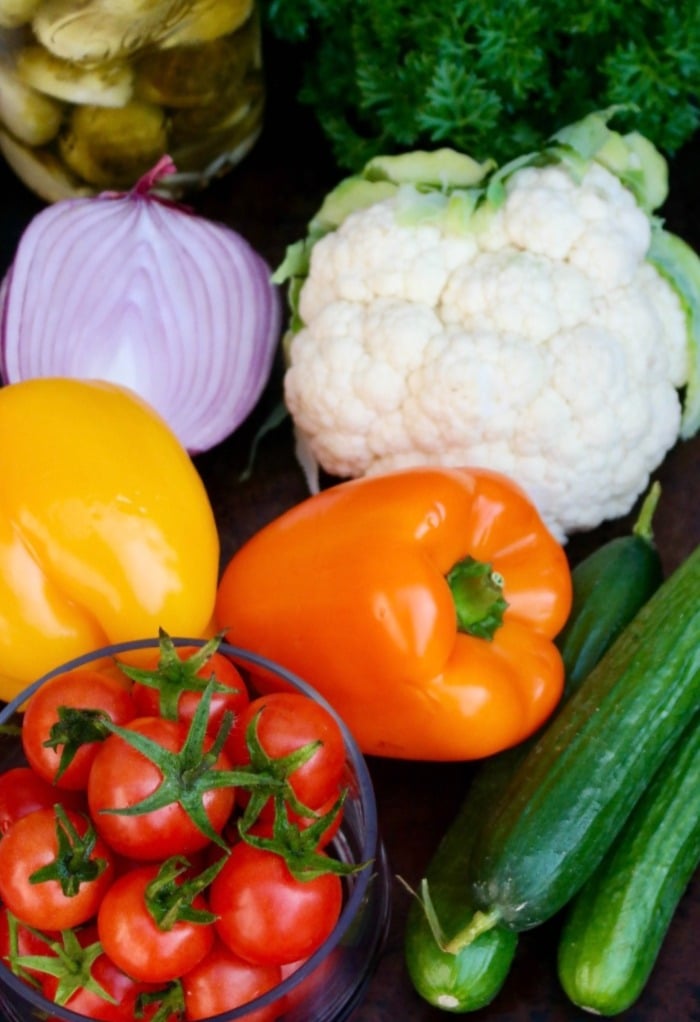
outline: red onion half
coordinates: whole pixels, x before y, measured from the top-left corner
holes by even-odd
[[[270,375],[280,334],[281,302],[266,262],[239,234],[225,226],[198,216],[151,193],[161,176],[176,170],[167,156],[131,192],[59,201],[36,215],[21,237],[14,259],[0,289],[0,370],[6,384],[44,375],[106,380],[132,388],[160,413],[185,448],[192,454],[211,448],[233,432],[254,408]]]

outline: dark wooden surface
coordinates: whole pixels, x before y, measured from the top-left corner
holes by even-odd
[[[309,114],[294,102],[295,77],[269,53],[270,102],[265,133],[245,162],[205,192],[190,198],[195,210],[236,228],[275,266],[288,243],[300,237],[326,189],[338,181],[339,174]],[[256,411],[234,436],[196,461],[211,498],[220,531],[222,565],[255,530],[307,495],[303,479],[295,462],[290,428],[283,426],[263,441],[253,477],[243,484],[238,477],[247,459],[251,437],[279,396],[280,373],[276,372]],[[369,763],[375,783],[382,831],[394,872],[416,883],[468,785],[471,769],[465,765],[434,765],[374,760]],[[628,1022],[700,1022],[700,883],[696,880],[683,898],[654,973],[642,999],[622,1017]],[[573,1022],[587,1016],[571,1007],[558,987],[554,965],[558,919],[523,936],[509,982],[493,1005],[471,1015],[476,1022]],[[675,447],[656,474],[664,489],[655,524],[657,541],[667,572],[673,569],[700,541],[699,437]],[[409,897],[397,882],[394,888],[392,925],[387,944],[365,1000],[352,1016],[352,1022],[434,1022],[447,1016],[421,1001],[412,989],[402,964],[402,933]],[[672,197],[664,210],[669,227],[700,249],[700,214],[698,210],[699,151],[696,144],[678,155],[672,166]],[[0,168],[0,274],[5,272],[23,227],[44,205],[17,181],[3,164]],[[624,532],[631,524],[628,517],[572,539],[567,550],[574,561],[607,539]]]

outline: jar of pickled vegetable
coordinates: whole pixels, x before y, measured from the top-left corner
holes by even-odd
[[[173,159],[178,172],[164,180],[175,195],[203,186],[240,161],[256,141],[263,123],[264,93],[259,14],[255,0],[0,0],[0,153],[26,185],[48,202],[102,191],[128,189],[166,153]]]

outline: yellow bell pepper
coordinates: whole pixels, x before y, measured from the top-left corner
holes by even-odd
[[[160,626],[173,635],[200,636],[207,633],[212,618],[218,572],[219,542],[213,514],[204,486],[188,454],[162,419],[141,399],[114,384],[44,377],[0,388],[0,699],[9,700],[31,681],[68,660],[110,643],[155,635]]]

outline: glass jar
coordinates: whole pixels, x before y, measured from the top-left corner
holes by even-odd
[[[263,123],[264,93],[259,12],[255,0],[0,0],[0,152],[23,182],[47,202],[104,191],[128,189],[166,153],[173,159],[178,172],[167,180],[173,194],[202,187],[240,161],[257,139]]]

